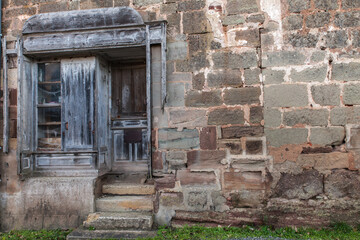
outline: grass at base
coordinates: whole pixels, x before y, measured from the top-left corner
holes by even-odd
[[[200,226],[186,226],[176,229],[164,227],[159,227],[158,234],[155,238],[147,238],[147,240],[200,239],[212,240],[225,239],[237,239],[249,237],[275,237],[287,239],[322,239],[326,240],[330,239],[343,240],[360,239],[360,228],[353,228],[346,224],[338,223],[326,228],[318,230],[307,228],[289,228],[291,227],[274,229],[267,226],[256,227],[246,226],[238,228],[239,227],[211,227],[211,228]],[[5,240],[9,239],[13,240],[22,239],[30,239],[59,240],[66,239],[66,237],[72,230],[42,230],[38,231],[24,230],[15,230],[7,233],[0,233],[0,239]]]

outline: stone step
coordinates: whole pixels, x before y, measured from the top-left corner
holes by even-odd
[[[154,185],[134,184],[115,183],[117,182],[109,184],[104,184],[102,187],[102,191],[104,194],[123,195],[150,195],[155,193],[155,189]]]
[[[149,195],[145,196],[104,196],[97,199],[96,200],[96,211],[99,212],[119,212],[142,211],[153,211],[153,196]]]
[[[106,230],[92,230],[76,229],[67,236],[67,240],[73,240],[94,239],[129,239],[146,238],[155,237],[156,235],[156,231],[138,231]]]
[[[96,213],[91,213],[83,224],[85,228],[93,227],[99,230],[131,230],[129,229],[136,230],[151,230],[153,223],[153,217],[152,213],[146,212],[125,212],[121,213],[113,212],[98,212]]]

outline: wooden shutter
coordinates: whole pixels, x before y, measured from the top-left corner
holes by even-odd
[[[61,61],[62,91],[63,102],[62,107],[62,136],[63,140],[62,142],[64,150],[68,151],[71,150],[78,150],[87,149],[89,150],[93,148],[94,120],[94,89],[95,67],[95,58],[82,58],[78,59],[65,60]]]

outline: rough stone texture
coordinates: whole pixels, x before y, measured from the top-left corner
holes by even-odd
[[[291,15],[286,17],[283,21],[283,28],[286,30],[297,30],[302,28],[303,24],[303,16],[299,14],[295,14],[297,15]]]
[[[212,209],[218,212],[223,212],[229,209],[228,208],[225,204],[226,204],[226,199],[222,194],[222,193],[218,191],[215,191],[211,193],[211,197],[212,203],[211,209]]]
[[[347,42],[348,38],[347,32],[342,30],[338,30],[340,31],[327,32],[324,37],[325,43],[325,45],[324,46],[332,49],[337,48],[342,48],[346,46],[347,46]],[[360,22],[360,19],[359,20]]]
[[[206,208],[206,206],[208,202],[207,199],[207,193],[205,192],[189,192],[187,199],[187,205],[199,211],[207,209]]]
[[[254,155],[258,155],[263,153],[263,145],[261,140],[247,140],[246,143],[246,154]]]
[[[281,177],[274,190],[274,196],[277,197],[292,199],[309,199],[323,193],[323,184],[322,182],[323,176],[319,174],[319,172],[315,170],[309,170],[295,175],[287,173],[281,173]]]
[[[276,84],[280,83],[284,81],[285,73],[285,71],[281,70],[264,69],[262,73],[263,74],[264,84]]]
[[[319,0],[315,1],[315,7],[322,10],[334,10],[338,9],[338,1],[336,0]],[[344,2],[343,3],[344,5]]]
[[[235,36],[235,40],[241,42],[243,46],[255,47],[259,47],[260,45],[260,37],[259,30],[257,29],[249,29],[247,30],[237,31]]]
[[[325,153],[305,154],[301,154],[298,158],[296,163],[304,169],[315,169],[319,171],[320,172],[327,170],[338,169],[345,169],[349,168],[349,154],[347,153],[335,152],[331,152],[329,153]]]
[[[185,84],[181,82],[169,82],[168,85],[167,92],[168,90],[167,99],[167,105],[171,107],[179,107],[184,106],[185,87]]]
[[[248,85],[252,85],[259,84],[260,82],[260,76],[261,72],[259,68],[255,68],[257,69],[245,69],[244,74],[245,84]]]
[[[194,185],[198,185],[202,186],[211,185],[215,184],[216,180],[216,175],[212,172],[192,172],[188,170],[179,170],[177,171],[176,180],[181,182],[179,183],[184,186]]]
[[[303,109],[299,110],[296,110],[284,112],[283,117],[283,123],[288,126],[302,125],[321,126],[327,126],[328,122],[329,112],[327,109]]]
[[[188,60],[178,61],[176,63],[176,70],[180,72],[188,72],[197,71],[201,69],[209,66],[209,61],[208,61],[204,52],[198,52],[198,53],[191,55]]]
[[[265,67],[273,67],[282,66],[295,65],[299,65],[303,64],[306,58],[303,54],[298,51],[283,51],[279,52],[265,52],[263,55],[263,59],[262,66]]]
[[[350,84],[344,86],[343,95],[343,101],[345,105],[356,105],[360,104],[360,84]]]
[[[213,151],[192,151],[188,152],[187,156],[187,160],[188,168],[191,169],[197,169],[202,170],[212,168],[217,168],[222,167],[221,160],[225,159],[225,151],[217,150]]]
[[[217,87],[215,88],[223,87],[227,86],[240,87],[243,85],[241,78],[241,72],[237,70],[225,70],[219,72],[209,73],[207,77],[209,87]]]
[[[352,125],[348,126],[347,127],[347,138],[346,145],[347,149],[355,149],[355,150],[360,148],[360,127],[356,125],[354,126],[350,126]]]
[[[189,107],[205,107],[218,106],[222,104],[221,91],[219,90],[213,90],[215,91],[202,92],[196,91],[192,91],[188,92],[185,98],[185,105]]]
[[[360,122],[360,107],[336,107],[332,109],[330,113],[330,121],[332,125],[339,126],[343,126],[346,124],[355,124]]]
[[[265,136],[267,137],[267,141],[269,145],[269,146],[278,147],[288,144],[300,144],[305,143],[307,142],[308,130],[303,128],[293,128],[289,129],[265,129]]]
[[[223,18],[222,24],[226,26],[231,25],[236,25],[245,23],[245,18],[241,15],[228,15]]]
[[[319,85],[317,86],[313,86],[311,87],[311,91],[314,102],[321,105],[322,106],[338,106],[340,103],[340,89],[338,85]]]
[[[360,8],[360,1],[358,0],[343,0],[342,3],[342,8],[344,9],[359,8]]]
[[[241,190],[265,190],[266,185],[264,180],[263,179],[261,171],[249,172],[235,172],[233,171],[229,172],[225,172],[224,175],[224,191]]]
[[[319,62],[324,61],[325,55],[326,57],[326,52],[322,51],[318,51],[314,52],[311,56],[311,62]]]
[[[325,194],[331,199],[336,199],[346,197],[354,198],[359,199],[360,197],[360,177],[358,172],[343,170],[335,170],[332,174],[325,178],[324,186]]]
[[[228,52],[221,51],[214,53],[212,57],[213,59],[215,69],[224,68],[237,69],[241,68],[245,68],[256,67],[257,65],[257,56],[255,51],[242,52],[241,54],[229,52]]]
[[[264,111],[264,123],[265,127],[266,127],[270,128],[279,127],[281,123],[281,113],[279,110],[275,109],[265,108]]]
[[[229,0],[226,5],[226,8],[227,12],[229,15],[243,13],[249,13],[258,12],[258,9],[257,2],[253,0]]]
[[[302,107],[308,105],[308,95],[306,85],[294,84],[289,84],[287,85],[274,85],[265,87],[264,92],[264,101],[266,107]]]
[[[205,13],[202,11],[194,11],[190,12],[185,12],[183,15],[183,25],[184,33],[192,34],[197,33],[201,33],[208,32],[210,29]],[[196,24],[193,23],[197,22],[196,23]]]
[[[210,34],[196,34],[188,35],[189,53],[192,54],[199,51],[205,51],[209,49],[211,45],[211,41],[213,38],[212,34],[208,33]]]
[[[175,175],[171,175],[173,174],[169,175],[165,175],[165,176],[161,178],[157,178],[154,180],[155,184],[155,190],[157,191],[165,189],[170,189],[175,187]]]
[[[169,193],[163,192],[165,193],[161,193],[160,198],[160,203],[162,206],[169,207],[177,207],[182,205],[184,197],[183,198],[183,193],[179,192],[175,193]]]
[[[223,139],[218,141],[218,148],[221,149],[229,149],[230,153],[233,154],[242,154],[243,150],[242,148],[242,144],[239,138],[237,141],[233,139],[227,140],[223,140]]]
[[[205,78],[204,73],[200,73],[195,75],[194,75],[192,84],[193,88],[194,89],[198,90],[202,90],[204,86],[205,80]]]
[[[170,124],[175,126],[178,127],[202,126],[206,126],[207,122],[206,116],[206,110],[200,110],[198,109],[194,110],[188,109],[190,110],[179,110],[175,109],[171,111],[170,112]]]
[[[301,34],[290,34],[288,37],[287,41],[294,47],[312,48],[316,47],[316,45],[318,41],[318,36],[313,34],[309,34],[305,35]]]
[[[352,32],[352,37],[351,35],[352,41],[352,46],[356,48],[359,48],[360,46],[360,31],[356,30],[355,30],[353,31]]]
[[[188,49],[188,44],[185,42],[171,42],[167,44],[167,59],[170,60],[175,60],[184,59],[187,57]]]
[[[177,131],[177,129],[160,129],[158,134],[159,142],[159,148],[162,149],[191,149],[198,148],[199,146],[199,134],[198,130],[194,129],[185,129],[182,131]]]
[[[226,139],[237,138],[245,137],[249,136],[262,136],[264,131],[263,127],[257,126],[234,126],[230,127],[223,127],[222,130],[222,138]]]
[[[255,124],[260,124],[264,118],[263,107],[261,106],[256,106],[258,107],[254,107],[250,108],[250,123]]]
[[[311,128],[310,138],[310,142],[313,144],[317,144],[326,146],[329,145],[339,145],[343,143],[345,136],[345,131],[343,127],[329,127],[327,128]]]
[[[306,19],[306,27],[311,28],[318,28],[323,27],[328,24],[330,23],[330,17],[331,17],[330,13],[326,12],[318,12],[312,15],[309,15]]]
[[[226,89],[224,92],[224,100],[225,104],[230,105],[238,105],[253,104],[260,103],[260,99],[259,98],[261,93],[261,89],[258,87],[248,87],[244,88],[240,88],[238,89],[234,88],[230,89]]]
[[[322,82],[325,80],[327,73],[327,66],[321,66],[323,67],[315,68],[308,68],[304,70],[300,71],[292,70],[291,73],[290,77],[293,82]]]
[[[235,208],[250,208],[259,207],[261,204],[264,197],[265,197],[263,192],[261,191],[255,191],[241,190],[230,194],[231,202],[231,206]]]
[[[178,11],[186,11],[199,10],[205,7],[205,2],[201,0],[192,0],[188,1],[183,1],[179,2],[178,7]]]
[[[217,145],[216,142],[217,138],[216,133],[216,127],[204,127],[206,128],[202,128],[200,132],[200,148],[206,150],[215,150]]]
[[[288,0],[289,10],[291,12],[302,12],[300,11],[305,10],[309,8],[310,8],[310,0]]]
[[[360,80],[360,63],[338,63],[333,65],[332,74],[332,78],[333,80],[344,81],[356,81]]]
[[[352,11],[350,12],[340,12],[335,14],[335,17],[334,22],[337,27],[341,28],[352,27],[356,27],[360,25],[360,11]]]
[[[120,196],[114,195],[116,196],[106,196],[99,198],[98,197],[95,201],[96,207],[96,211],[101,212],[122,212],[145,211],[152,211],[153,209],[153,203],[152,196],[135,196],[131,195],[129,196],[123,195],[125,196]]]
[[[218,125],[237,124],[243,124],[244,122],[244,114],[243,110],[239,109],[219,108],[212,111],[208,114],[208,124],[211,125]]]

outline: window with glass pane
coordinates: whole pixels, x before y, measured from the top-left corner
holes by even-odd
[[[38,63],[38,92],[37,106],[38,120],[38,129],[37,133],[38,143],[37,145],[39,150],[43,149],[50,150],[56,150],[61,149],[61,88],[60,67],[60,63]]]

